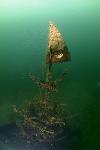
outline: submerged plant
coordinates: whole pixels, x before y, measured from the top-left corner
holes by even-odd
[[[44,95],[40,97],[36,97],[30,102],[28,102],[24,109],[13,106],[14,112],[16,112],[16,114],[18,114],[19,121],[17,123],[19,127],[21,130],[20,135],[24,138],[26,138],[31,142],[35,140],[38,141],[51,141],[55,139],[61,138],[64,134],[66,127],[68,126],[64,110],[60,102],[59,102],[56,97],[56,101],[51,101],[50,96],[51,93],[57,92],[57,82],[61,80],[66,73],[63,73],[57,80],[53,81],[52,76],[52,65],[55,63],[60,63],[65,62],[70,60],[70,54],[66,45],[61,35],[56,26],[52,23],[50,23],[49,28],[50,32],[49,33],[49,37],[48,48],[46,58],[46,67],[47,65],[46,72],[46,77],[45,81],[38,80],[35,76],[30,74],[29,76],[38,86],[40,88],[44,89],[43,94]]]

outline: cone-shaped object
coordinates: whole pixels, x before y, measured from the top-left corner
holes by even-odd
[[[67,45],[66,45],[62,36],[58,30],[55,24],[51,23],[49,25],[49,30],[48,45],[48,50],[46,60],[47,63],[57,63],[66,61],[70,61],[70,53],[69,53]]]

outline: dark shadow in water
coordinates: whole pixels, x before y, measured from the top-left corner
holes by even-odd
[[[16,125],[17,124],[13,123],[8,125],[2,126],[0,128],[0,140],[3,144],[7,145],[10,150],[39,150],[77,150],[78,148],[78,147],[80,140],[80,134],[79,130],[73,130],[73,132],[70,128],[66,129],[67,130],[63,133],[67,136],[63,136],[65,137],[61,139],[56,141],[56,140],[52,142],[52,146],[49,142],[47,143],[40,142],[42,143],[34,141],[30,144],[28,140],[24,139],[22,139],[19,135],[19,130]],[[3,150],[2,148],[1,150]],[[9,150],[8,148],[7,150]]]

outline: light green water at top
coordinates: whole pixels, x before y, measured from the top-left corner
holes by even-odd
[[[12,105],[15,104],[19,105],[23,104],[26,99],[31,99],[35,94],[38,90],[34,84],[26,75],[30,72],[34,73],[37,77],[43,78],[43,73],[42,71],[44,60],[45,51],[47,47],[48,35],[48,22],[53,21],[57,24],[59,29],[68,45],[70,52],[71,50],[72,61],[67,64],[54,65],[54,76],[55,78],[68,67],[68,75],[64,79],[59,85],[59,95],[62,99],[62,102],[67,104],[67,109],[75,114],[78,114],[78,117],[73,119],[74,121],[74,125],[80,127],[82,132],[81,139],[79,145],[80,149],[87,150],[97,150],[100,148],[99,144],[100,134],[100,121],[99,117],[100,111],[100,89],[97,85],[100,81],[100,18],[100,4],[99,0],[64,0],[60,1],[54,0],[20,1],[15,1],[9,0],[3,1],[1,0],[0,3],[0,113],[0,124],[6,124],[12,121],[14,117],[14,115],[11,109]]]

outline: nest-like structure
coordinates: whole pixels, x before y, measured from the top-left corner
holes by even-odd
[[[32,102],[28,103],[26,108],[24,109],[19,109],[14,106],[14,111],[18,114],[19,118],[19,121],[17,123],[20,128],[21,131],[20,134],[23,138],[27,138],[29,141],[30,142],[34,141],[45,142],[51,142],[55,140],[60,140],[58,139],[63,138],[64,131],[66,127],[66,122],[62,114],[62,110],[59,103],[55,103],[52,107],[49,103],[49,107],[46,109],[45,110],[44,103],[42,100],[38,101],[34,101],[34,99]]]

